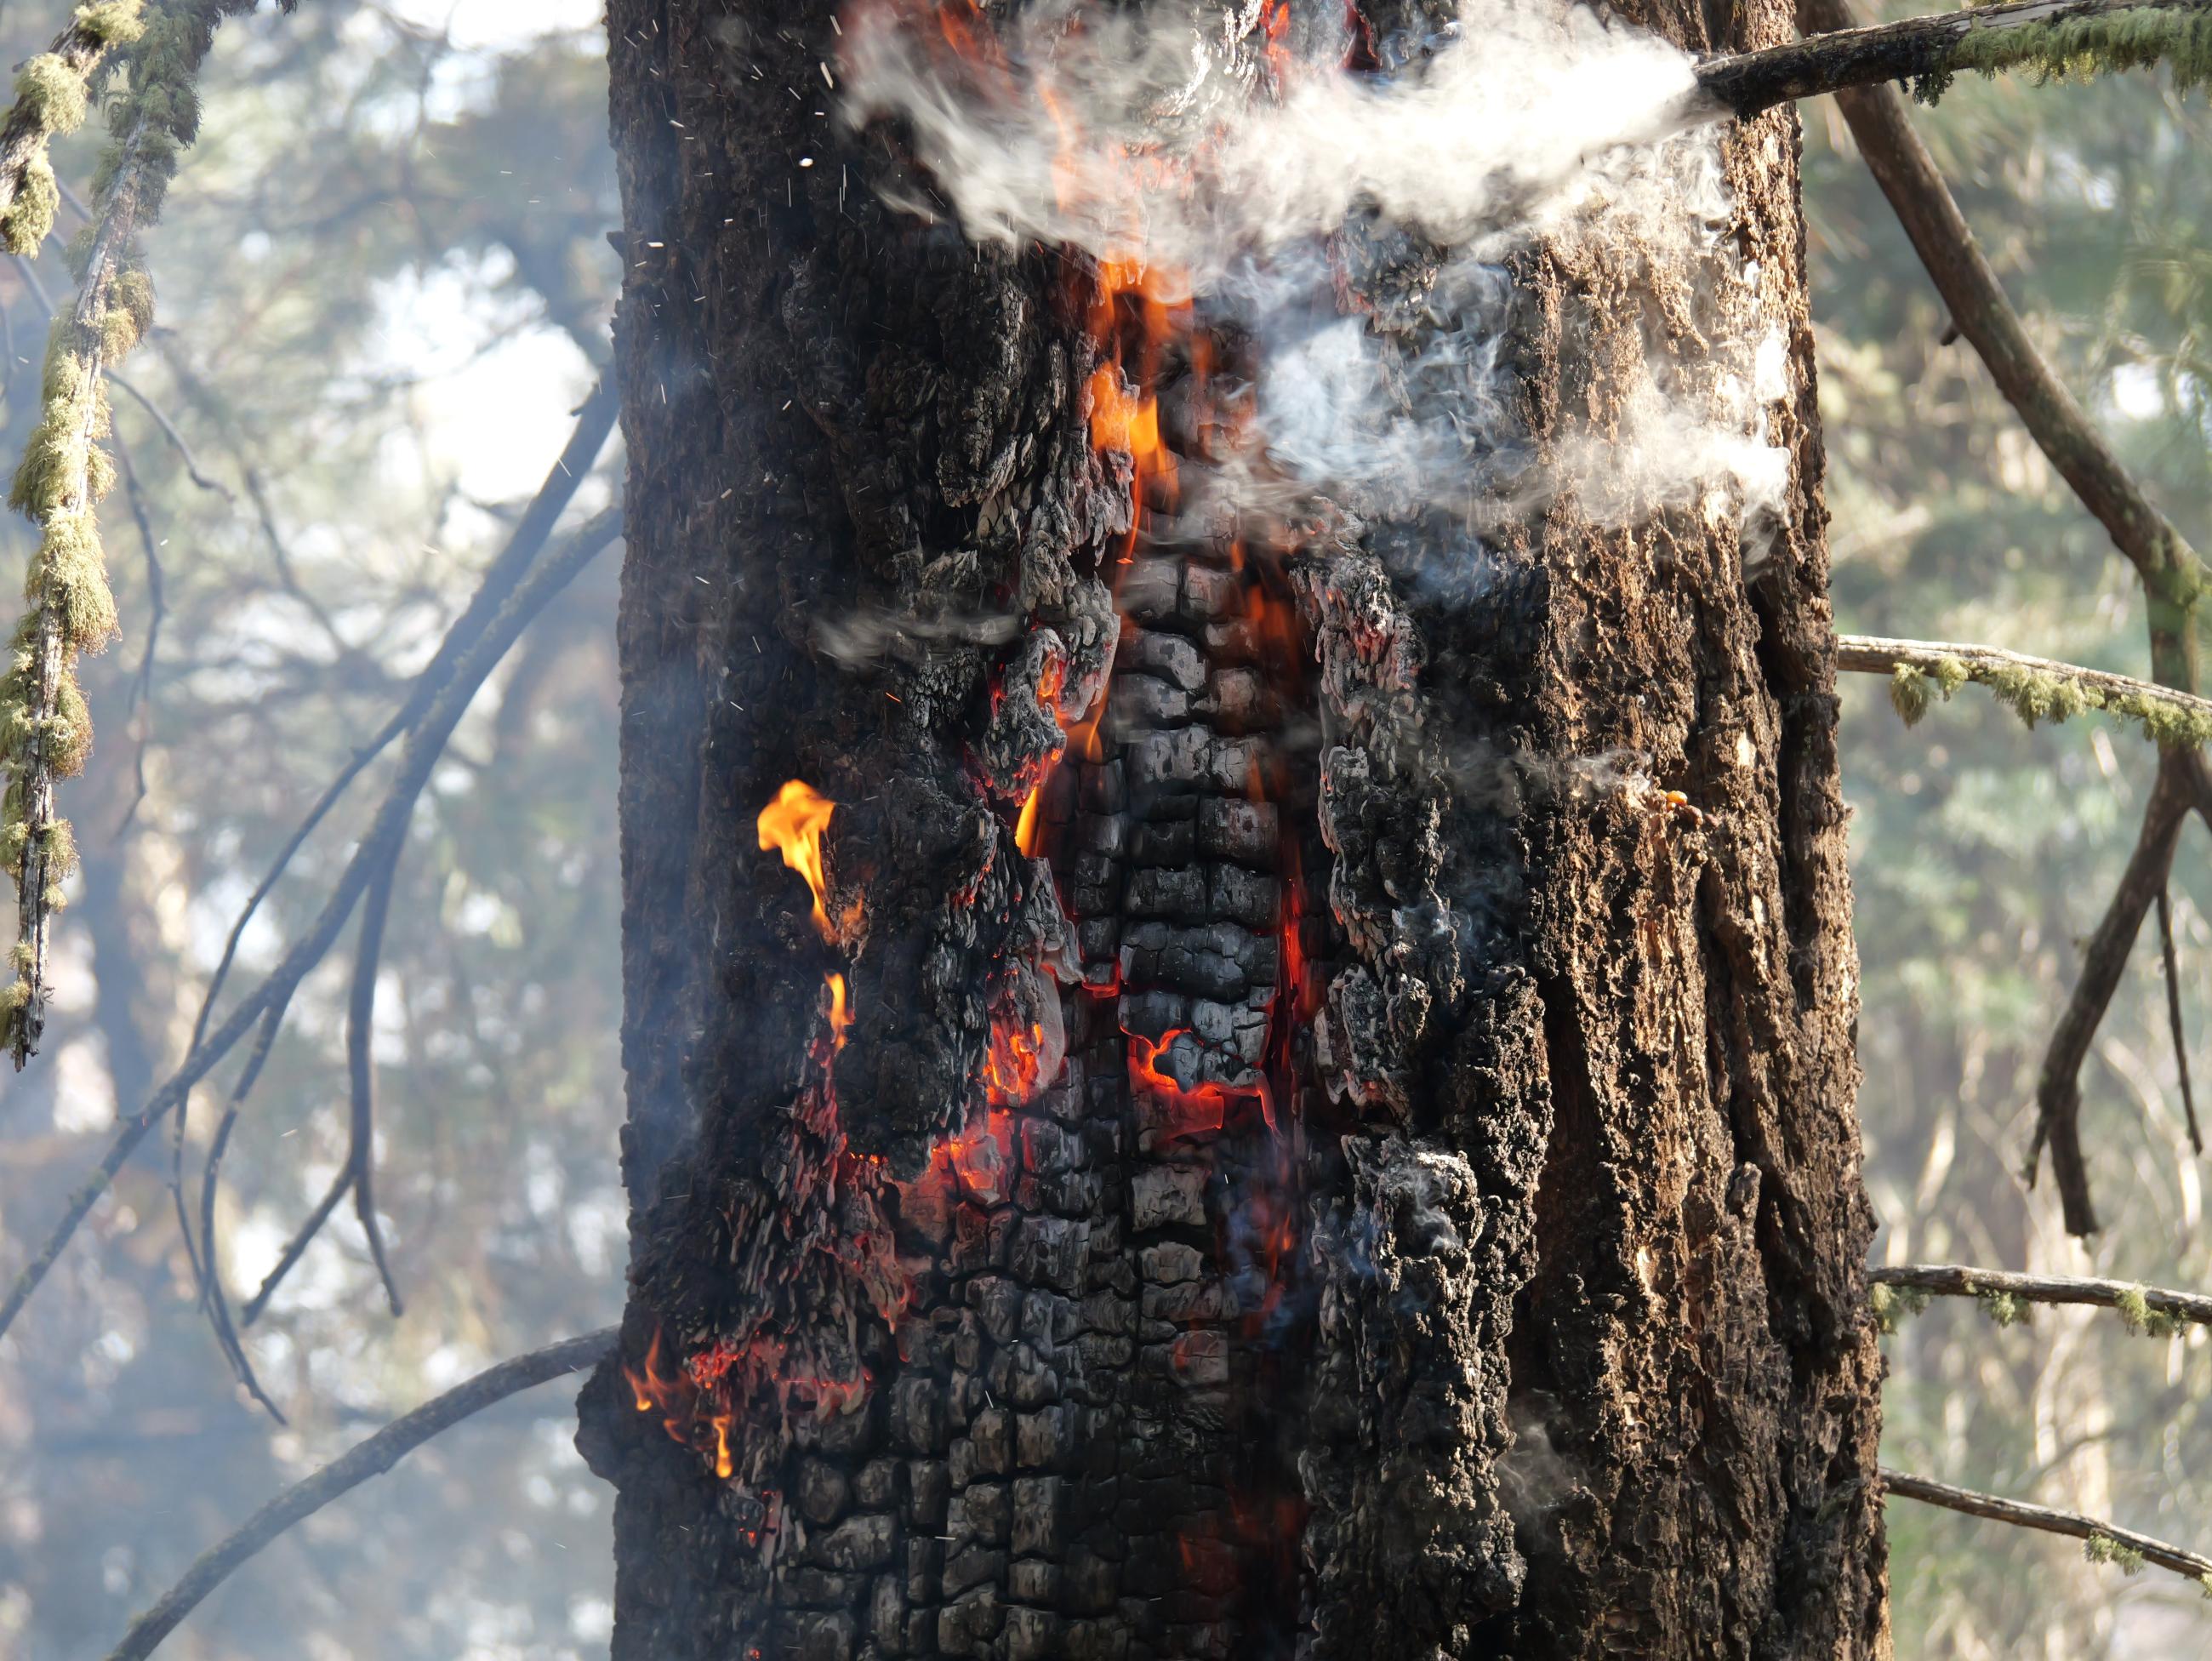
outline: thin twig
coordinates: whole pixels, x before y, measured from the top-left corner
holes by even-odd
[[[1884,1468],[1880,1469],[1880,1479],[1887,1493],[1971,1515],[2095,1543],[2102,1541],[2126,1554],[2204,1585],[2212,1585],[2212,1559],[2085,1515],[1994,1496]]]
[[[1869,1283],[1901,1287],[1936,1295],[1969,1297],[1999,1294],[2029,1302],[2053,1305],[2084,1305],[2164,1315],[2176,1321],[2212,1326],[2212,1296],[2137,1285],[2114,1280],[2035,1275],[1961,1265],[1911,1264],[1870,1268]]]
[[[2080,977],[2049,1043],[2037,1088],[2038,1120],[2025,1177],[2032,1188],[2039,1178],[2042,1151],[2048,1146],[2068,1232],[2080,1237],[2100,1227],[2090,1196],[2087,1170],[2079,1140],[2080,1071],[2125,967],[2146,913],[2167,881],[2179,837],[2191,805],[2185,782],[2185,752],[2164,751],[2137,842],[2102,921],[2085,949]]]
[[[1942,76],[1948,71],[1967,36],[2000,34],[2030,27],[2138,12],[2208,10],[2208,0],[2017,0],[2016,3],[1985,6],[1858,28],[1844,22],[1820,22],[1820,33],[1774,47],[1711,59],[1697,67],[1697,80],[1705,95],[1729,113],[1744,119],[1784,102],[1903,80]]]
[[[134,788],[131,800],[112,834],[118,839],[127,830],[149,794],[146,764],[151,730],[150,697],[154,666],[161,630],[166,616],[164,573],[156,538],[128,447],[118,429],[110,435],[130,511],[141,538],[147,575],[148,616],[144,630],[144,645],[131,678],[126,707],[128,715],[139,725],[133,756]]]
[[[2173,1043],[2186,1124],[2194,1153],[2201,1157],[2205,1150],[2194,1101],[2189,1067],[2186,1032],[2182,1007],[2169,887],[2162,885],[2157,897],[2157,911],[2171,1033]]]
[[[189,1255],[200,1271],[198,1290],[202,1305],[214,1328],[218,1343],[244,1388],[280,1425],[289,1423],[285,1415],[261,1385],[234,1323],[222,1281],[216,1226],[216,1201],[222,1165],[245,1103],[266,1063],[288,1005],[280,1001],[264,1013],[252,1052],[228,1099],[204,1166],[200,1190],[200,1251]]]
[[[246,929],[305,842],[360,774],[394,739],[414,726],[453,675],[457,660],[471,647],[535,558],[612,430],[618,401],[611,379],[602,379],[580,405],[571,435],[532,502],[487,571],[469,605],[448,630],[434,658],[416,678],[404,703],[346,764],[283,848],[234,921],[195,1020],[194,1043],[204,1034]]]
[[[109,382],[126,393],[147,412],[178,454],[191,481],[201,488],[218,495],[228,502],[235,503],[235,495],[227,485],[204,472],[193,451],[170,417],[146,393],[133,382],[111,369],[108,374]]]
[[[536,612],[619,532],[620,510],[610,508],[578,527],[519,584],[459,660],[404,748],[399,767],[374,821],[316,918],[273,970],[231,1011],[137,1113],[123,1119],[104,1158],[71,1196],[56,1228],[15,1281],[0,1309],[0,1335],[6,1332],[93,1207],[148,1132],[177,1109],[185,1094],[221,1060],[269,1009],[285,1004],[305,976],[326,956],[365,889],[381,848],[401,832],[449,737],[480,685]]]
[[[404,841],[393,844],[374,874],[364,900],[349,1004],[347,1037],[349,1089],[349,1156],[355,1208],[386,1294],[391,1314],[396,1318],[403,1314],[403,1302],[391,1269],[375,1208],[374,1189],[374,1074],[372,1049],[378,976],[386,927]]]
[[[328,1220],[343,1198],[350,1191],[356,1174],[356,1165],[350,1158],[342,1165],[321,1200],[286,1245],[276,1263],[240,1313],[240,1324],[250,1327],[259,1318],[277,1287]]]
[[[613,1348],[617,1329],[610,1327],[494,1366],[404,1416],[272,1500],[229,1536],[202,1555],[174,1587],[135,1620],[107,1661],[143,1661],[216,1586],[284,1531],[361,1484],[390,1469],[410,1451],[454,1425],[532,1386],[593,1366]]]

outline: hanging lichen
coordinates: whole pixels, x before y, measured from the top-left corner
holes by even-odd
[[[143,31],[141,0],[105,0],[104,3],[80,6],[71,22],[46,52],[26,61],[16,76],[15,102],[0,125],[0,244],[11,254],[33,256],[51,230],[60,198],[49,155],[51,139],[73,131],[82,123],[109,49],[137,41]]]
[[[78,278],[74,304],[55,315],[42,379],[40,417],[15,478],[9,499],[40,532],[26,579],[27,605],[0,687],[0,760],[9,777],[0,810],[0,850],[16,884],[20,937],[9,957],[17,978],[0,995],[0,1037],[21,1068],[34,1050],[43,1023],[49,926],[76,855],[68,824],[56,812],[56,783],[80,771],[91,744],[90,723],[75,668],[82,654],[100,649],[117,631],[94,510],[114,478],[101,444],[109,423],[103,371],[128,352],[152,323],[153,290],[136,257],[137,233],[155,217],[180,151],[196,137],[199,113],[195,82],[218,21],[253,0],[178,0],[142,21],[137,0],[115,0],[81,10],[72,27],[107,43],[136,40],[126,59],[130,87],[110,113],[113,138],[94,178],[94,222],[70,252]],[[59,49],[24,70],[16,111],[30,107],[48,132],[82,117],[89,65],[76,72]],[[24,161],[14,207],[31,215],[53,185],[42,153]]]

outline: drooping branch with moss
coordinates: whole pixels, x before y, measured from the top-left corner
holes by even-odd
[[[94,178],[94,222],[71,254],[78,278],[74,303],[54,315],[42,377],[40,418],[15,478],[9,501],[38,527],[40,540],[26,576],[27,606],[0,688],[0,761],[9,777],[0,818],[0,853],[15,882],[19,919],[13,983],[0,994],[0,1038],[20,1069],[34,1051],[43,1026],[51,921],[76,855],[68,824],[57,811],[57,783],[80,770],[90,745],[89,720],[76,673],[80,656],[102,648],[117,631],[95,512],[115,475],[100,443],[109,431],[104,371],[124,357],[152,323],[153,290],[137,254],[140,231],[156,218],[181,152],[198,135],[197,76],[223,16],[251,9],[255,0],[176,0],[141,21],[135,6],[88,9],[109,41],[141,28],[125,60],[130,86],[111,111],[112,141]],[[42,73],[40,101],[50,120],[78,113],[65,88],[71,84],[58,66]]]
[[[2058,722],[2093,710],[2136,723],[2151,739],[2170,747],[2212,742],[2212,700],[2130,677],[1981,645],[1840,635],[1837,636],[1838,669],[1890,676],[1892,701],[1908,726],[1917,722],[1938,697],[1947,700],[1968,683],[1984,686],[2026,723]]]
[[[52,139],[75,131],[86,116],[110,50],[137,40],[143,31],[142,0],[104,0],[104,3],[82,5],[46,52],[28,59],[17,74],[15,100],[0,126],[0,245],[9,253],[27,257],[35,254],[51,230],[62,197],[48,153]]]
[[[1868,1272],[1876,1311],[1887,1329],[1894,1314],[1912,1314],[1932,1296],[1972,1297],[1988,1305],[2001,1298],[2007,1311],[2022,1311],[2030,1304],[2086,1305],[2114,1309],[2130,1331],[2154,1337],[2171,1336],[2192,1325],[2212,1327],[2212,1296],[2105,1279],[2030,1275],[1956,1264],[1908,1264],[1875,1267]]]
[[[1988,1519],[2081,1540],[2089,1561],[2115,1565],[2129,1574],[2148,1563],[2168,1570],[2197,1585],[2208,1597],[2212,1597],[2212,1557],[2087,1516],[1969,1490],[1883,1467],[1879,1475],[1887,1494]]]
[[[2166,64],[2181,89],[2212,82],[2212,0],[2015,0],[2015,3],[1978,7],[1869,27],[1832,29],[1775,47],[1711,59],[1697,70],[1700,90],[1711,105],[1743,119],[1790,100],[1893,82],[1907,82],[1922,99],[1933,102],[1960,72],[2023,73],[2041,80],[2076,79]]]

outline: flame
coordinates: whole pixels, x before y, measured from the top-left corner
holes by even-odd
[[[1051,713],[1065,735],[1068,729],[1066,713],[1060,701],[1066,686],[1066,666],[1065,659],[1056,656],[1048,659],[1041,672],[1036,694],[1039,702]],[[1030,790],[1018,818],[1016,835],[1017,846],[1024,856],[1035,857],[1039,851],[1041,806],[1044,779],[1041,779]]]
[[[801,875],[813,893],[813,918],[825,941],[836,945],[838,934],[826,911],[827,888],[822,850],[823,837],[836,806],[801,780],[793,780],[782,786],[775,800],[762,811],[757,822],[760,849],[777,849],[787,867]]]
[[[832,1037],[833,1050],[842,1050],[854,1019],[848,1007],[846,978],[842,973],[831,973],[825,978],[830,995],[830,1024]]]

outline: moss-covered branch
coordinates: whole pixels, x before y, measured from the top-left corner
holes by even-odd
[[[1981,1518],[2081,1540],[2090,1561],[2112,1564],[2131,1574],[2148,1562],[2194,1581],[2212,1597],[2212,1558],[2087,1516],[1983,1494],[1884,1468],[1879,1473],[1887,1493]]]
[[[1973,1297],[1989,1304],[2002,1299],[2006,1308],[2019,1308],[2028,1304],[2091,1305],[2115,1310],[2130,1331],[2150,1336],[2169,1336],[2192,1324],[2212,1326],[2212,1295],[2181,1292],[2105,1279],[2035,1275],[1951,1264],[1911,1264],[1874,1268],[1868,1272],[1877,1314],[1887,1327],[1894,1312],[1911,1313],[1931,1296]]]
[[[2015,3],[1983,7],[1861,28],[1838,28],[1772,48],[1710,60],[1696,71],[1702,91],[1719,108],[1742,119],[1789,100],[1893,82],[1911,82],[1917,94],[1932,100],[1960,72],[2024,72],[2041,79],[2076,78],[2166,64],[2183,88],[2212,82],[2212,0],[2016,0]]]
[[[143,33],[142,0],[107,0],[82,6],[46,52],[27,60],[16,76],[15,101],[0,124],[0,247],[22,256],[34,255],[51,229],[61,198],[48,153],[52,138],[75,131],[88,113],[100,69],[111,49],[134,42]]]
[[[54,316],[42,375],[40,417],[15,475],[9,501],[40,529],[26,583],[27,606],[0,688],[0,760],[9,777],[0,813],[0,855],[16,882],[20,938],[10,956],[17,979],[0,994],[0,1037],[20,1069],[34,1050],[43,1024],[50,924],[76,855],[68,824],[56,811],[56,783],[80,770],[91,743],[90,724],[75,669],[81,654],[101,648],[117,630],[95,513],[114,476],[100,442],[109,430],[104,372],[128,352],[151,324],[154,292],[136,254],[139,231],[155,218],[181,151],[198,134],[197,76],[223,15],[251,8],[254,0],[174,0],[147,18],[126,58],[131,87],[112,110],[113,140],[94,178],[94,222],[72,254],[79,276],[74,304]],[[91,14],[121,29],[114,7]]]
[[[2167,748],[2212,742],[2212,700],[2128,677],[1984,646],[1844,635],[1838,636],[1838,669],[1890,676],[1892,701],[1908,725],[1917,723],[1938,696],[1947,700],[1969,682],[1984,686],[2025,722],[2060,721],[2092,710],[2135,722],[2149,737]]]

